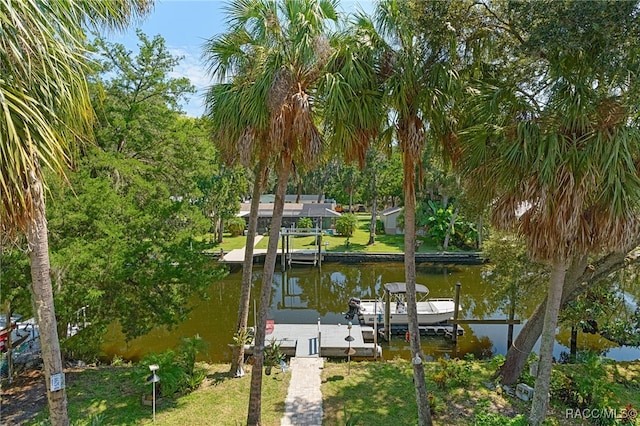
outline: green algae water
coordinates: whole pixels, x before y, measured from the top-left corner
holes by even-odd
[[[273,279],[269,317],[277,323],[294,323],[315,324],[318,320],[327,324],[347,323],[344,314],[348,309],[349,297],[370,298],[382,297],[384,283],[404,280],[404,267],[402,263],[376,263],[352,264],[324,263],[321,270],[308,266],[297,266],[284,272],[277,271]],[[227,277],[210,285],[206,299],[193,299],[189,319],[170,330],[161,326],[148,334],[126,343],[116,324],[111,327],[104,348],[106,357],[118,356],[128,359],[137,360],[149,352],[159,352],[176,347],[182,337],[192,337],[198,333],[208,344],[208,354],[205,359],[211,362],[229,362],[231,358],[231,344],[237,315],[241,281],[241,270],[235,268]],[[417,282],[426,285],[430,291],[429,297],[454,297],[456,282],[461,284],[461,319],[506,319],[510,304],[509,295],[498,293],[483,275],[481,266],[466,266],[417,264]],[[470,353],[477,358],[488,358],[497,354],[506,354],[508,325],[463,325],[464,333],[455,345],[445,337],[422,337],[422,347],[426,357],[462,357]],[[621,347],[600,337],[579,333],[578,349],[590,349],[599,351],[609,357],[620,361],[640,359],[640,348]],[[384,359],[410,358],[409,345],[402,336],[392,336],[391,342],[380,342]],[[515,318],[525,321],[542,299],[542,292],[533,292],[515,303]],[[254,325],[254,305],[260,290],[262,267],[255,264],[249,325]],[[560,329],[554,355],[569,351],[569,331]],[[629,302],[637,305],[640,298],[640,284],[624,295]],[[523,325],[514,325],[515,337]]]

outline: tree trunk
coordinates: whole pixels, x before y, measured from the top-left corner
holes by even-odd
[[[539,353],[538,372],[535,383],[533,400],[529,418],[530,424],[536,426],[541,424],[545,420],[548,403],[548,396],[550,385],[551,372],[553,361],[553,350],[554,346],[559,313],[562,300],[562,296],[565,277],[567,272],[567,265],[565,261],[555,261],[552,266],[543,326]]]
[[[6,345],[7,374],[7,379],[9,384],[13,383],[12,382],[13,374],[13,343],[12,336],[13,324],[11,320],[12,312],[11,303],[10,299],[5,301],[5,306],[6,324],[8,332],[7,336]]]
[[[250,300],[253,272],[253,257],[255,238],[257,231],[260,198],[268,170],[266,161],[262,160],[258,163],[252,195],[246,240],[245,253],[243,264],[241,289],[241,293],[236,328],[236,332],[245,332],[247,328],[250,305]],[[234,346],[230,371],[231,377],[240,377],[244,374],[242,370],[244,359],[244,345],[239,346]]]
[[[376,176],[374,172],[372,180],[372,192],[373,190],[372,210],[370,226],[369,231],[370,232],[369,239],[367,245],[372,245],[375,243],[376,233],[377,206],[377,194],[375,186],[376,184]]]
[[[42,357],[44,366],[45,378],[50,415],[50,421],[53,426],[69,426],[69,419],[67,411],[67,399],[66,390],[51,391],[51,376],[58,374],[64,374],[56,322],[53,294],[50,273],[50,268],[48,240],[48,230],[45,212],[44,196],[41,182],[33,176],[33,200],[37,205],[34,216],[28,225],[26,233],[31,263],[32,286],[32,296],[39,328]]]
[[[223,218],[221,217],[219,218],[218,227],[218,232],[217,230],[218,235],[218,239],[217,241],[219,244],[223,242],[224,222]]]
[[[569,302],[612,273],[625,266],[629,262],[626,253],[613,252],[604,256],[594,263],[591,268],[587,268],[587,258],[585,257],[575,262],[568,271],[566,276],[562,299],[563,305]],[[505,362],[496,373],[496,377],[501,375],[501,383],[507,385],[515,384],[520,376],[528,357],[541,334],[544,312],[546,308],[546,298],[536,309],[523,327],[508,351]],[[640,235],[633,245],[640,245]],[[635,259],[636,263],[640,259]]]
[[[481,214],[477,222],[477,250],[481,250],[483,246],[483,219]]]
[[[418,410],[418,426],[428,426],[432,425],[430,406],[427,393],[424,369],[422,358],[418,322],[416,298],[416,276],[415,253],[415,211],[416,207],[415,192],[415,169],[414,160],[406,150],[404,156],[404,183],[405,205],[405,236],[405,255],[404,259],[407,296],[407,308],[411,355],[413,368],[416,399]]]
[[[577,343],[578,333],[578,329],[575,325],[571,327],[570,338],[570,358],[571,362],[575,362],[575,361],[577,354]]]
[[[266,324],[272,288],[272,284],[275,267],[279,237],[279,233],[282,222],[285,195],[291,167],[291,158],[286,151],[281,155],[283,156],[279,171],[272,218],[270,229],[268,247],[263,270],[258,314],[254,347],[254,364],[252,369],[247,426],[261,425],[261,401],[262,379],[262,368],[264,364],[264,350],[266,330]]]
[[[459,208],[456,208],[451,216],[450,220],[445,237],[443,244],[443,250],[447,250],[448,248],[449,243],[451,234],[453,230],[456,218],[459,213]]]

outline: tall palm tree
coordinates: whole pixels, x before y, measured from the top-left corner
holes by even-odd
[[[229,140],[238,141],[237,146],[252,146],[251,150],[260,152],[261,159],[270,159],[278,173],[276,193],[267,253],[263,273],[255,345],[248,419],[248,424],[260,424],[262,371],[266,320],[269,304],[281,222],[288,179],[292,169],[303,170],[319,158],[321,144],[320,131],[317,126],[322,116],[340,117],[340,120],[327,120],[323,127],[330,141],[351,159],[363,159],[371,136],[375,134],[381,117],[368,113],[368,109],[378,96],[375,89],[376,82],[370,78],[374,73],[368,62],[359,58],[357,50],[345,43],[341,35],[328,33],[328,22],[336,24],[338,17],[336,10],[337,2],[331,0],[279,1],[250,0],[230,5],[227,9],[232,30],[215,40],[215,61],[217,74],[233,81],[231,85],[247,89],[246,95],[240,96],[235,108],[216,108],[212,103],[210,111],[212,115],[223,114],[228,118],[219,120],[227,125],[223,129],[241,129]],[[371,111],[381,111],[376,106]]]
[[[241,108],[234,110],[241,120],[245,120],[244,129],[249,129],[257,135],[265,135],[262,130],[267,129],[267,135],[258,141],[269,146],[267,151],[275,153],[275,165],[278,177],[268,248],[263,273],[256,333],[254,347],[254,366],[252,371],[250,396],[247,423],[253,425],[261,424],[261,398],[263,358],[267,319],[287,182],[295,159],[303,164],[310,164],[317,156],[321,147],[320,133],[313,119],[313,90],[329,57],[330,51],[326,36],[327,22],[337,18],[334,1],[292,0],[279,2],[262,0],[246,0],[230,4],[227,8],[231,30],[224,39],[229,50],[219,71],[228,71],[232,64],[239,73],[233,76],[234,84],[239,86],[240,79],[245,82],[246,93],[252,93],[241,98]],[[215,115],[218,111],[212,108],[211,113]]]
[[[558,3],[552,1],[510,5],[507,11],[516,24],[510,31],[522,31],[520,56],[516,65],[521,69],[529,67],[524,81],[491,81],[480,87],[474,108],[469,113],[478,123],[461,133],[463,170],[475,181],[475,189],[493,204],[492,222],[500,228],[515,230],[525,237],[531,258],[548,263],[551,272],[541,337],[539,365],[530,417],[531,424],[540,424],[545,419],[556,327],[567,271],[588,254],[601,250],[628,250],[630,245],[637,244],[637,236],[640,231],[640,133],[637,120],[637,54],[640,50],[637,41],[637,3],[576,2]],[[556,20],[558,16],[572,16],[569,20]]]
[[[257,230],[259,201],[269,173],[269,162],[272,156],[271,147],[266,141],[268,130],[265,119],[260,123],[260,112],[265,110],[264,105],[258,104],[257,110],[244,110],[244,106],[256,107],[256,102],[246,102],[257,97],[252,84],[253,57],[244,58],[248,63],[234,63],[238,46],[228,46],[236,41],[235,30],[230,33],[211,39],[206,43],[203,55],[208,62],[210,73],[221,81],[209,89],[206,96],[207,113],[212,123],[212,139],[222,154],[226,162],[242,164],[255,169],[242,276],[241,293],[235,332],[238,340],[234,346],[230,374],[235,377],[243,377],[244,343],[247,332],[253,271],[253,257],[255,237]],[[224,79],[232,79],[234,81],[225,83]]]
[[[0,20],[3,29],[0,44],[0,153],[0,186],[2,193],[0,216],[1,231],[5,235],[25,234],[31,261],[32,295],[40,332],[51,423],[55,425],[69,425],[65,389],[51,390],[52,379],[63,373],[51,283],[44,193],[45,189],[43,176],[46,168],[62,174],[68,161],[72,144],[78,138],[83,138],[90,134],[92,111],[84,75],[87,71],[84,44],[86,27],[121,27],[132,18],[148,11],[151,2],[127,0],[105,2],[98,0],[89,0],[82,2],[42,2],[34,0],[15,1],[0,0]]]
[[[405,217],[404,227],[405,231],[405,279],[407,287],[408,313],[411,354],[413,361],[414,383],[418,408],[418,421],[420,425],[432,424],[427,394],[416,307],[415,223],[416,201],[416,169],[422,176],[422,151],[428,137],[435,139],[448,135],[448,126],[445,115],[449,102],[448,92],[453,86],[456,74],[452,72],[453,44],[454,35],[447,24],[448,2],[423,2],[420,12],[431,18],[431,28],[418,31],[413,14],[408,12],[408,3],[397,0],[382,0],[377,6],[372,20],[361,14],[356,23],[360,29],[363,39],[377,51],[378,67],[383,93],[383,103],[391,120],[397,142],[402,152],[404,175],[403,185]]]

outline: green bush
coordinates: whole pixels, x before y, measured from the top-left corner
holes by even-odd
[[[477,426],[525,426],[529,424],[527,418],[521,414],[516,416],[512,418],[508,417],[495,413],[488,412],[490,413],[478,413],[475,420],[474,425]]]
[[[226,229],[230,232],[231,236],[237,236],[242,235],[246,226],[246,223],[244,219],[239,217],[234,217],[225,221]]]
[[[101,346],[103,342],[103,338],[106,328],[97,324],[93,324],[90,326],[82,329],[75,335],[63,341],[61,347],[64,358],[68,360],[81,360],[88,364],[94,363],[99,360],[101,353]]]
[[[383,221],[379,219],[377,219],[376,222],[376,226],[375,233],[378,235],[382,235],[386,233],[385,230]]]
[[[159,354],[155,353],[150,353],[144,358],[140,364],[141,371],[140,376],[147,377],[149,373],[149,366],[155,364],[159,366],[157,373],[160,378],[158,386],[162,396],[169,397],[177,393],[193,391],[198,388],[206,376],[204,370],[196,368],[195,362],[197,354],[203,353],[206,347],[205,342],[197,335],[192,338],[183,338],[176,351],[172,350],[168,350]]]
[[[311,218],[305,217],[298,219],[297,226],[299,228],[305,228],[309,229],[310,228],[314,228],[313,222]]]
[[[358,219],[356,215],[351,213],[345,213],[340,216],[336,221],[336,231],[340,234],[347,237],[351,237],[357,228],[358,223]]]

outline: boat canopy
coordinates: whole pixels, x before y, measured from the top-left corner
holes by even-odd
[[[393,283],[389,283],[385,284],[385,290],[392,294],[401,293],[406,293],[406,283],[402,282],[395,282]],[[416,293],[420,293],[429,294],[429,289],[425,286],[420,284],[416,284]]]

